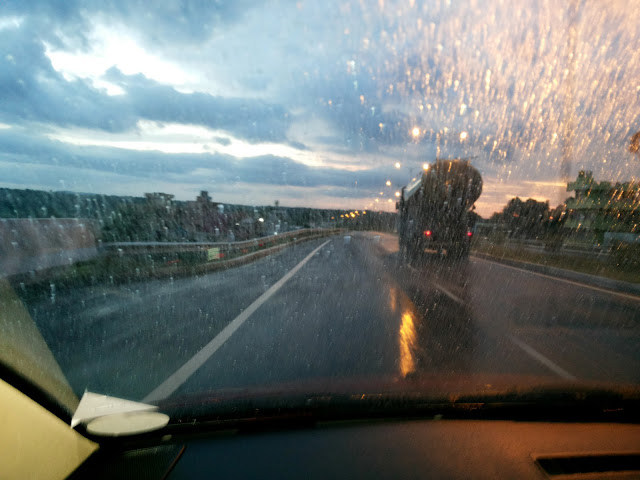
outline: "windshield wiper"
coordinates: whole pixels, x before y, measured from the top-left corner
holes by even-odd
[[[196,404],[184,399],[160,405],[162,410],[170,415],[171,423],[168,428],[179,428],[184,426],[220,429],[249,429],[275,427],[305,426],[329,421],[415,418],[539,421],[588,422],[614,422],[637,423],[640,419],[640,393],[638,389],[619,390],[576,388],[569,390],[558,388],[552,389],[533,389],[526,391],[510,391],[450,396],[441,396],[418,394],[330,394],[288,396],[280,395],[237,398],[211,397]]]

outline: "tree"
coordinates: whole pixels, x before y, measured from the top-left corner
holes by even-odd
[[[509,201],[500,213],[495,213],[491,218],[491,222],[504,225],[510,231],[512,236],[531,238],[537,238],[544,235],[546,227],[550,214],[549,202],[539,202],[533,199],[529,199],[522,201],[518,196]]]

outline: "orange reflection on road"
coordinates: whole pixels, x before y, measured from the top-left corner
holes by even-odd
[[[390,307],[392,312],[395,312],[397,308],[397,292],[396,288],[391,288],[390,291]]]
[[[401,289],[393,287],[390,290],[390,307],[394,314],[397,310],[401,315],[398,339],[399,345],[399,360],[400,372],[403,377],[407,376],[416,371],[416,353],[418,348],[416,322],[419,320],[415,305]]]
[[[414,352],[416,340],[416,332],[414,318],[410,311],[406,311],[402,315],[399,337],[400,349],[400,366],[401,374],[405,377],[415,371],[415,361],[413,352]]]

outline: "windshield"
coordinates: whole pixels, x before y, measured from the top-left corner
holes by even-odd
[[[0,13],[0,357],[3,369],[23,376],[73,411],[85,390],[150,404],[175,401],[188,406],[228,395],[259,396],[419,392],[439,395],[552,387],[567,392],[590,385],[635,389],[640,381],[640,41],[635,2],[438,0],[425,1],[277,0],[217,2],[5,2]]]

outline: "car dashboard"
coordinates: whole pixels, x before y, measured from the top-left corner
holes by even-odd
[[[522,422],[498,420],[446,420],[436,419],[374,420],[320,422],[310,427],[294,428],[259,429],[254,431],[224,430],[212,433],[166,435],[159,441],[131,448],[101,448],[69,478],[126,478],[149,479],[218,478],[468,478],[488,479],[503,478],[561,479],[640,478],[640,426],[635,424],[601,423]]]

